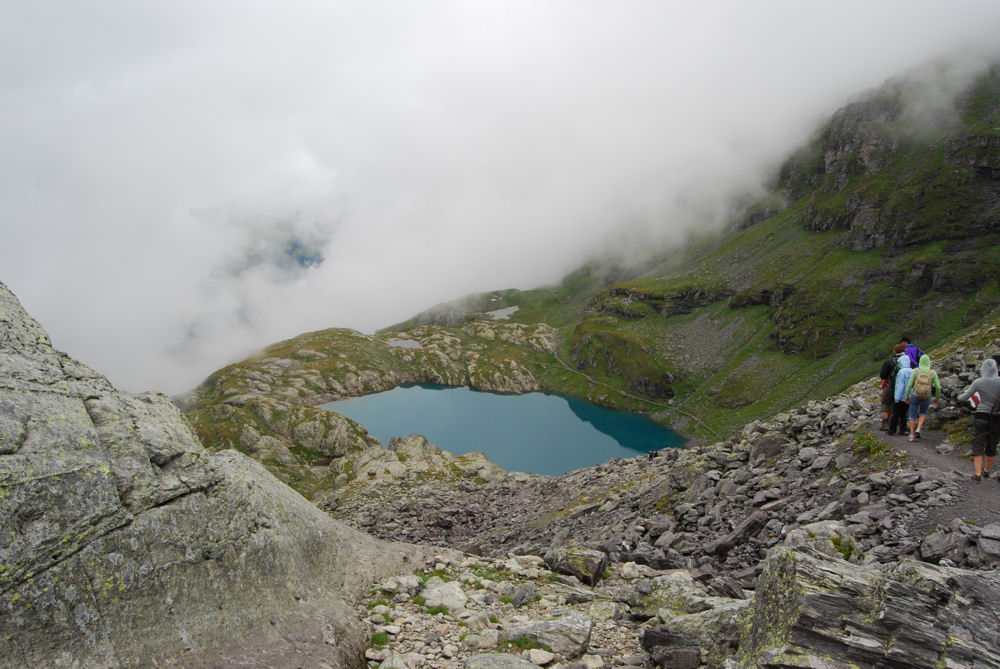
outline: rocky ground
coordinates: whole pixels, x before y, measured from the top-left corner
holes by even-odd
[[[946,526],[957,520],[979,527],[1000,521],[1000,468],[994,470],[992,478],[987,478],[978,483],[972,482],[973,466],[966,448],[949,442],[941,430],[925,430],[920,440],[909,442],[907,436],[891,436],[877,430],[878,421],[872,421],[871,431],[906,455],[907,460],[917,466],[932,467],[957,475],[961,483],[954,498],[948,504],[926,509],[925,513],[914,516],[908,523],[908,530],[915,535],[926,535],[939,526]]]
[[[966,413],[952,399],[970,383],[985,351],[961,351],[936,363],[946,396],[918,442],[880,432],[872,382],[860,384],[843,395],[751,424],[722,443],[609,463],[553,478],[490,471],[487,478],[466,475],[450,481],[379,475],[377,466],[363,489],[347,490],[320,503],[328,512],[380,537],[461,549],[466,557],[426,568],[442,572],[466,594],[462,606],[435,609],[420,599],[423,585],[410,594],[390,585],[370,595],[363,609],[376,630],[369,665],[387,667],[520,666],[477,664],[476,653],[500,648],[531,666],[665,666],[641,640],[676,615],[662,608],[642,608],[642,590],[670,575],[685,574],[698,593],[685,595],[685,602],[715,598],[739,606],[753,596],[768,556],[804,528],[836,523],[853,561],[873,566],[894,564],[901,559],[978,570],[995,570],[1000,562],[1000,479],[974,484],[961,430],[952,435],[937,427]],[[529,649],[502,644],[503,636],[523,622],[559,627],[548,618],[555,612],[581,614],[592,626],[588,643],[557,653],[535,633],[518,642]],[[561,562],[555,554],[567,550],[607,561],[596,571],[579,568],[580,559]],[[688,652],[688,667],[710,660],[704,642]],[[518,607],[514,595],[527,589],[534,594]]]

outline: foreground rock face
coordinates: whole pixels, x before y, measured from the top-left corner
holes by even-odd
[[[381,574],[400,568],[408,558],[399,547],[372,539],[329,518],[270,475],[262,466],[234,451],[207,454],[175,406],[166,397],[153,393],[132,397],[117,392],[105,378],[54,349],[42,327],[28,316],[6,287],[0,283],[0,620],[0,659],[13,666],[146,666],[157,663],[202,664],[271,661],[277,667],[294,655],[307,665],[354,666],[362,663],[368,632],[345,602]]]
[[[757,594],[740,644],[741,666],[821,667],[846,666],[953,667],[1000,666],[1000,652],[995,646],[997,633],[996,617],[1000,607],[1000,578],[995,574],[929,565],[908,559],[888,566],[860,566],[806,549],[782,548],[770,556],[757,586]]]

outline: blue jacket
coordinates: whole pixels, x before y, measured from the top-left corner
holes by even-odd
[[[894,390],[894,400],[897,402],[905,402],[907,397],[906,390],[910,377],[913,372],[908,355],[904,353],[899,356],[898,360],[900,369],[897,375]]]

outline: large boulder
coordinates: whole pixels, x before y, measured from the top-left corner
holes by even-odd
[[[544,557],[546,565],[553,571],[574,576],[587,585],[595,585],[603,576],[608,564],[607,555],[601,551],[577,545],[557,545],[550,546]]]
[[[594,622],[584,614],[573,611],[558,611],[543,618],[533,619],[504,623],[500,636],[502,640],[512,642],[522,639],[537,643],[542,647],[569,659],[577,658],[585,653],[589,644]]]
[[[375,579],[397,571],[407,558],[424,559],[417,549],[383,543],[334,521],[269,474],[262,466],[234,451],[206,452],[173,402],[155,392],[133,397],[117,392],[105,378],[53,348],[46,332],[24,310],[8,288],[0,283],[0,617],[3,621],[0,656],[12,666],[144,666],[179,663],[184,665],[363,666],[368,631],[354,617],[348,601]]]
[[[1000,608],[1000,574],[931,565],[908,560],[886,565],[859,565],[804,546],[799,548],[779,547],[767,558],[739,643],[739,667],[902,666],[928,669],[944,666],[1000,666],[1000,653],[996,645],[996,613]]]

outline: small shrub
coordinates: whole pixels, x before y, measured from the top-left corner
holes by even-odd
[[[852,448],[855,454],[862,459],[866,459],[871,467],[882,469],[895,464],[899,464],[906,460],[906,454],[898,451],[890,444],[884,440],[866,431],[862,430],[855,433]]]
[[[837,551],[842,555],[845,560],[849,560],[853,553],[853,544],[849,541],[843,541],[841,537],[834,536],[836,537],[830,537],[829,539]]]
[[[425,612],[430,615],[445,614],[446,616],[449,612],[448,606],[443,605],[437,605],[435,606],[426,608]]]
[[[543,648],[536,641],[525,637],[519,637],[507,642],[508,646],[514,647],[522,651]]]
[[[423,583],[424,583],[431,578],[435,577],[435,576],[446,582],[454,580],[454,577],[446,570],[440,569],[418,575]]]
[[[372,634],[371,641],[372,645],[377,648],[382,648],[390,642],[391,638],[388,633],[381,632],[377,632]]]

